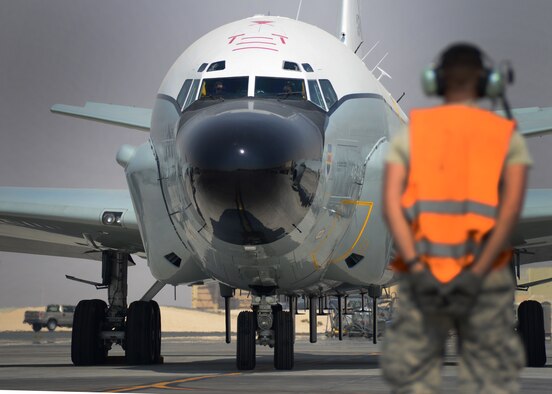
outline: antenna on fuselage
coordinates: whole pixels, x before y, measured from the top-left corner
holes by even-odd
[[[299,3],[299,4],[296,16],[296,20],[298,20],[300,15],[302,4],[302,0],[300,0]]]
[[[364,61],[367,56],[375,49],[380,42],[379,39],[370,49],[362,58],[361,60]]]
[[[378,82],[383,76],[390,78],[388,79],[392,79],[391,75],[385,71],[385,70],[378,66],[377,65],[377,70],[380,71],[380,74],[378,78],[377,77]]]
[[[373,73],[388,55],[388,51],[373,68],[371,70],[372,74]]]

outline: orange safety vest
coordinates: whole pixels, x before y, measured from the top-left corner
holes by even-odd
[[[499,202],[499,184],[511,137],[515,124],[488,111],[464,105],[444,105],[436,108],[412,111],[410,122],[410,157],[407,185],[401,201],[404,212],[411,225],[418,255],[429,267],[434,276],[443,284],[451,280],[465,267],[472,264],[482,249],[486,238],[495,225]],[[504,251],[493,265],[498,267],[508,263],[511,256],[511,249]],[[404,271],[406,267],[399,257],[394,263],[395,268]]]

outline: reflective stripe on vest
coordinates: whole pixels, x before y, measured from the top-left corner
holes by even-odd
[[[419,255],[430,256],[442,258],[448,258],[459,259],[466,256],[477,256],[481,251],[482,247],[481,243],[478,243],[471,239],[466,242],[455,244],[448,244],[431,242],[426,239],[416,241],[416,250]]]
[[[463,105],[446,105],[430,109],[413,111],[411,115],[410,132],[410,158],[407,185],[401,201],[404,212],[410,223],[419,255],[429,266],[435,277],[442,282],[449,282],[466,266],[472,263],[481,252],[485,238],[494,227],[497,215],[500,177],[514,127],[514,123],[485,110]],[[400,268],[400,257],[394,265]]]
[[[497,210],[495,206],[474,201],[431,201],[423,200],[421,201],[417,201],[413,206],[403,209],[407,217],[411,222],[418,217],[420,213],[437,213],[459,215],[470,213],[491,218],[495,218]]]

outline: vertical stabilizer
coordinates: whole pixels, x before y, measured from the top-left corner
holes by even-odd
[[[362,35],[361,21],[360,4],[360,0],[342,0],[341,15],[339,38],[346,46],[356,53],[362,44],[363,40]]]

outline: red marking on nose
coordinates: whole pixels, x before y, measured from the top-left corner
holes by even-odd
[[[273,23],[273,21],[253,21],[253,23],[257,24],[262,25]]]
[[[242,40],[253,39],[259,39],[274,40],[274,38],[273,37],[259,36],[249,36],[247,37],[243,37]]]
[[[278,50],[273,48],[259,47],[239,47],[241,48],[236,48],[232,50],[235,51],[244,50],[249,49],[257,49],[273,51],[278,51]]]
[[[288,38],[287,36],[277,34],[273,33],[272,34],[272,35],[280,38],[281,42],[281,43],[285,45]]]
[[[255,44],[272,45],[276,45],[276,43],[260,41],[249,41],[245,42],[241,42],[236,44],[237,45],[244,45]]]
[[[243,32],[242,34],[238,34],[233,36],[228,37],[229,41],[228,44],[232,44],[238,36],[239,37],[245,35]]]

